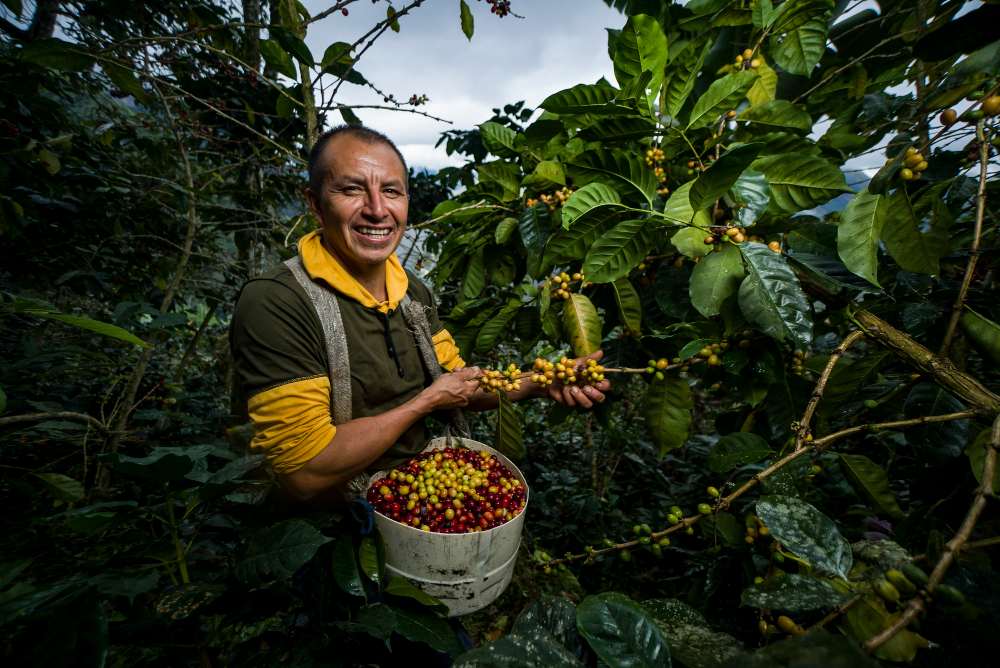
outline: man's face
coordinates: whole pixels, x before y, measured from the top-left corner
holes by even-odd
[[[349,135],[340,135],[332,139],[324,149],[320,164],[323,185],[319,192],[307,191],[312,211],[321,221],[323,240],[327,249],[352,273],[364,273],[383,265],[400,243],[407,222],[408,204],[405,174],[400,160],[391,147],[379,142],[370,143]]]

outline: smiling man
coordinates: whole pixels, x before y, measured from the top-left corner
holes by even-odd
[[[237,388],[255,428],[251,448],[265,453],[283,486],[295,498],[338,497],[367,470],[391,465],[422,450],[427,440],[425,418],[436,413],[447,419],[457,408],[488,409],[496,406],[496,397],[478,389],[479,368],[466,368],[450,333],[440,324],[430,291],[401,265],[395,253],[406,227],[408,208],[407,169],[403,157],[388,137],[364,127],[342,126],[322,134],[310,154],[307,200],[321,228],[299,240],[297,256],[244,286],[235,308],[230,334]],[[546,395],[567,405],[587,408],[603,400],[607,384],[594,388],[539,387],[526,381],[512,399]]]

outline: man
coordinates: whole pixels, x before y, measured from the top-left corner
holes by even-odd
[[[496,407],[498,398],[478,389],[479,368],[466,367],[450,334],[440,325],[429,290],[403,268],[395,254],[406,226],[408,210],[407,169],[402,155],[387,137],[364,127],[342,126],[322,134],[310,154],[307,200],[321,228],[300,240],[298,257],[245,285],[234,312],[230,335],[238,391],[244,396],[256,432],[250,447],[265,453],[285,489],[296,499],[307,500],[345,487],[370,467],[404,459],[422,450],[427,439],[423,420],[434,413],[461,408],[480,410]],[[566,405],[587,408],[603,400],[608,384],[585,388],[554,386],[544,389],[526,381],[512,399],[548,395]]]

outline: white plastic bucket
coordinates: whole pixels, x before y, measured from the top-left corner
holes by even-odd
[[[525,515],[528,506],[529,492],[522,472],[505,456],[489,446],[470,439],[452,437],[431,439],[424,451],[442,449],[446,447],[464,447],[474,450],[486,450],[499,459],[525,486],[525,504],[521,512],[513,519],[495,528],[474,533],[448,534],[423,531],[395,521],[376,511],[374,520],[386,546],[386,568],[391,574],[404,577],[426,593],[442,601],[448,607],[448,616],[453,617],[478,611],[496,600],[509,584],[517,557]],[[379,471],[369,481],[369,488],[389,472]]]

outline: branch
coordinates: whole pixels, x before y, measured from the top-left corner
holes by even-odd
[[[1000,446],[1000,415],[993,422],[991,438],[985,453],[981,480],[972,503],[960,528],[953,538],[946,544],[942,554],[931,574],[924,589],[911,599],[906,607],[893,624],[866,642],[863,647],[869,653],[873,652],[890,640],[926,609],[927,600],[943,579],[955,556],[967,542],[987,502],[987,497],[993,495],[993,485],[997,454],[997,450]]]
[[[451,125],[453,121],[443,118],[435,116],[427,112],[399,105],[395,106],[383,105],[370,105],[360,104],[356,105],[352,104],[329,104],[317,107],[317,111],[336,111],[342,108],[357,109],[379,109],[411,113],[421,115],[431,119]]]
[[[18,415],[0,418],[0,426],[23,423],[34,422],[39,422],[49,420],[67,420],[81,422],[85,423],[105,433],[109,432],[108,426],[104,423],[90,415],[82,413],[65,411],[55,412],[35,413]]]
[[[481,200],[472,204],[460,207],[447,212],[439,216],[408,227],[410,229],[419,229],[440,221],[463,211],[480,208],[485,209],[495,209],[510,210],[505,207],[498,205],[487,205],[485,200]]]
[[[985,119],[980,119],[976,126],[976,136],[979,143],[980,173],[976,201],[976,210],[973,240],[969,250],[970,254],[961,286],[953,306],[952,311],[939,353],[942,357],[947,355],[961,316],[966,297],[972,280],[979,257],[979,249],[984,218],[986,199],[986,188],[990,145],[987,140],[984,131]]]
[[[808,434],[810,423],[817,405],[822,397],[828,381],[834,367],[849,347],[865,335],[862,331],[854,331],[849,334],[831,355],[821,375],[818,380],[802,417],[797,431],[794,450],[799,450],[803,448]]]

